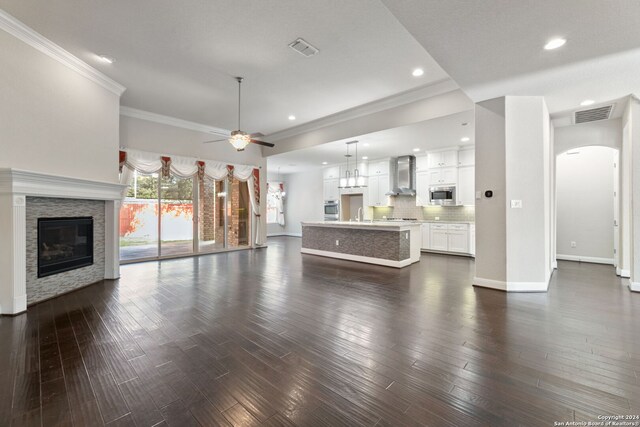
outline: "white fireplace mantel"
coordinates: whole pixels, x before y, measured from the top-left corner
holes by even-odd
[[[105,201],[105,279],[115,279],[119,277],[118,236],[118,220],[120,203],[125,186],[120,184],[95,181],[8,168],[0,168],[0,314],[18,314],[26,310],[26,197],[48,197]]]

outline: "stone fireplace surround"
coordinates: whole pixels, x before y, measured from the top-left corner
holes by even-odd
[[[118,234],[118,217],[123,185],[33,172],[8,168],[0,168],[0,315],[14,315],[25,311],[28,303],[33,303],[103,279],[117,279],[119,275]],[[104,253],[103,260],[94,260],[94,264],[89,270],[83,268],[48,277],[46,282],[37,283],[29,276],[34,266],[27,264],[34,261],[33,246],[27,244],[32,238],[32,230],[26,229],[34,216],[46,211],[47,204],[56,205],[58,212],[69,212],[71,217],[73,211],[92,212],[104,225],[93,231],[100,234],[99,238],[94,240],[94,252]],[[104,210],[103,217],[96,209]],[[101,203],[92,203],[87,201],[101,201]],[[34,212],[26,211],[35,208]],[[95,247],[96,243],[103,247]]]

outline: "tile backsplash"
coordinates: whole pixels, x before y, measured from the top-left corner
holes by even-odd
[[[391,202],[392,206],[384,207],[370,207],[369,215],[376,219],[383,219],[383,217],[410,218],[416,218],[419,220],[435,220],[436,216],[442,221],[475,221],[475,206],[436,206],[424,207],[416,206],[416,202],[415,197],[404,197],[391,197]]]

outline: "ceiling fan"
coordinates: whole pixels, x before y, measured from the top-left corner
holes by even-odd
[[[223,141],[227,140],[237,151],[243,151],[249,143],[251,143],[274,148],[275,144],[255,139],[253,139],[255,136],[260,137],[264,135],[260,133],[248,134],[240,129],[241,107],[241,84],[244,78],[240,77],[236,77],[238,84],[238,129],[231,132],[230,138],[210,141],[206,141],[203,143],[210,143]]]

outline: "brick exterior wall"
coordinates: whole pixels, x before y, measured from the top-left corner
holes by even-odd
[[[229,247],[237,247],[239,244],[239,222],[240,192],[240,182],[235,178],[233,178],[229,186],[228,199],[230,206],[228,229],[228,243]]]

